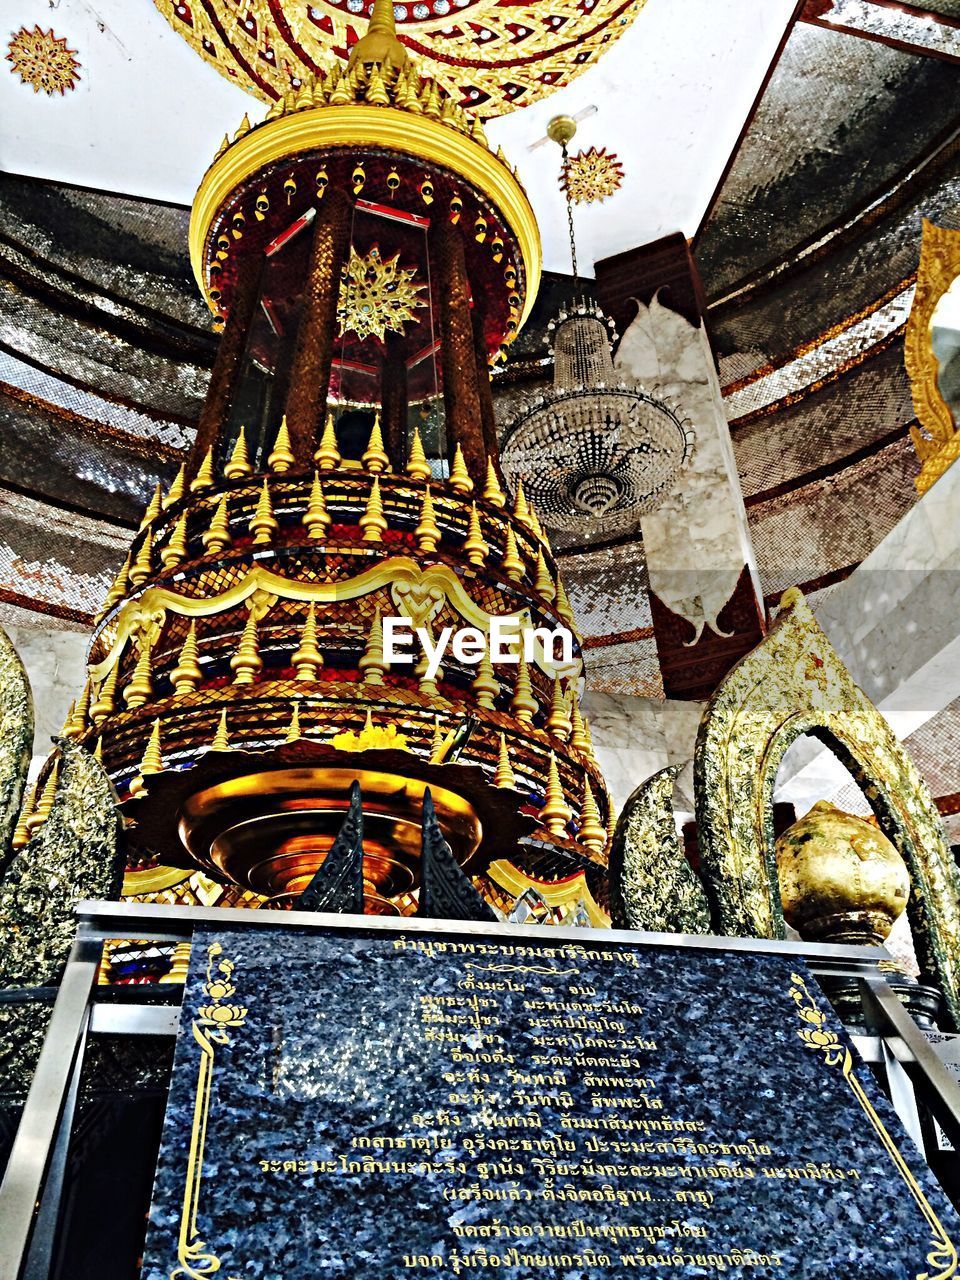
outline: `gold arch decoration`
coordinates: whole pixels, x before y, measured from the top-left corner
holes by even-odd
[[[647,0],[597,0],[589,6],[575,0],[407,0],[393,4],[399,38],[415,59],[421,74],[438,80],[461,104],[486,119],[533,103],[575,78],[624,32],[642,10]],[[153,0],[163,16],[200,56],[226,77],[269,104],[335,58],[345,61],[350,49],[366,29],[371,4],[357,5],[353,0],[215,0]]]
[[[960,231],[940,227],[924,218],[916,291],[905,332],[904,361],[911,385],[912,400],[919,425],[911,427],[911,437],[922,468],[914,483],[919,493],[924,494],[960,456],[960,439],[952,413],[941,392],[938,379],[939,365],[932,346],[932,320],[938,303],[960,274]]]
[[[815,736],[839,757],[865,792],[883,831],[898,849],[909,867],[912,890],[908,909],[921,968],[941,986],[954,1024],[960,1028],[960,875],[946,844],[938,811],[914,763],[879,711],[858,687],[816,621],[799,589],[785,592],[777,621],[762,643],[730,672],[711,698],[701,723],[695,754],[696,805],[703,878],[712,900],[718,932],[732,936],[784,937],[784,925],[774,853],[773,792],[778,769],[788,747],[803,734]]]
[[[473,601],[456,573],[446,565],[434,564],[424,570],[409,557],[393,557],[346,581],[321,583],[290,580],[258,565],[221,595],[212,597],[186,597],[164,588],[150,588],[123,608],[117,621],[117,633],[110,650],[101,662],[88,668],[92,681],[102,681],[119,661],[129,640],[146,635],[153,641],[159,634],[167,611],[189,618],[213,617],[245,603],[250,607],[279,599],[320,604],[354,600],[387,587],[398,612],[409,618],[415,627],[430,623],[446,600],[466,623],[488,633],[493,618],[515,619],[522,629],[531,625],[529,609],[498,615],[491,614]],[[581,661],[575,657],[572,662],[555,661],[535,632],[533,648],[535,662],[548,676],[577,677],[581,672]]]

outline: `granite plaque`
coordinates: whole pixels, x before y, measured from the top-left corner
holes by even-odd
[[[196,935],[145,1250],[145,1280],[317,1280],[412,1280],[497,1274],[504,1280],[581,1280],[645,1275],[797,1280],[941,1280],[958,1274],[958,1219],[848,1042],[810,974],[795,958],[590,942],[415,932],[300,930],[268,926]]]

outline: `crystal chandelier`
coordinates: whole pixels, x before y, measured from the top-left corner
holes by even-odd
[[[584,299],[561,311],[548,327],[554,364],[554,389],[527,399],[508,428],[501,450],[501,464],[512,487],[520,483],[548,527],[592,538],[614,536],[635,528],[639,516],[656,509],[690,454],[694,432],[678,410],[639,385],[619,378],[614,368],[608,332],[613,326],[596,305]],[[560,144],[566,166],[568,145],[576,126],[568,117],[557,117],[548,128],[548,135]],[[576,280],[577,260],[569,193],[567,207],[574,276]]]

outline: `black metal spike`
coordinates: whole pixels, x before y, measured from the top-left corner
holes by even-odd
[[[422,820],[421,867],[421,884],[417,916],[434,919],[467,920],[497,922],[497,916],[474,887],[457,863],[449,846],[444,838],[436,818],[431,792],[428,787],[424,792]]]
[[[308,885],[294,903],[294,909],[303,911],[363,914],[363,817],[361,788],[356,780],[351,784],[349,809],[333,844],[326,857]]]

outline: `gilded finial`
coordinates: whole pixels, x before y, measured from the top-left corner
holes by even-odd
[[[617,817],[615,809],[610,799],[606,831],[608,846],[612,845],[614,835],[617,823]]]
[[[130,583],[135,586],[139,586],[150,577],[152,570],[153,530],[148,528],[130,570],[129,577]]]
[[[442,763],[445,741],[445,737],[442,730],[439,716],[435,714],[430,754],[429,759],[430,763]]]
[[[572,811],[565,801],[555,754],[551,752],[547,784],[545,792],[545,802],[540,811],[540,818],[552,835],[563,836],[566,832],[566,827],[572,816]]]
[[[83,734],[88,726],[92,694],[92,679],[88,676],[84,684],[80,698],[73,707],[64,729],[64,736],[77,737]]]
[[[364,684],[373,686],[384,684],[383,677],[388,668],[384,660],[383,647],[383,631],[380,611],[376,610],[364,651],[358,664]]]
[[[210,746],[210,750],[215,751],[226,751],[231,749],[231,745],[229,740],[227,726],[227,711],[225,707],[221,713],[216,732]]]
[[[119,674],[119,660],[111,669],[101,685],[96,699],[91,708],[91,715],[95,725],[99,728],[106,719],[115,712],[116,704],[116,692]]]
[[[11,847],[15,850],[21,849],[29,842],[30,834],[29,822],[34,810],[36,799],[36,787],[34,786],[24,801],[16,826],[11,839]]]
[[[512,527],[508,525],[505,552],[501,565],[510,580],[514,582],[520,582],[523,578],[525,570],[524,562],[519,553],[516,536]]]
[[[296,462],[292,449],[286,417],[284,414],[275,442],[274,447],[267,460],[267,467],[272,473],[280,474],[290,471]]]
[[[253,535],[253,545],[258,546],[270,545],[273,539],[279,530],[279,526],[274,516],[268,481],[264,478],[262,485],[255,512],[250,524],[250,530]]]
[[[161,751],[161,722],[158,717],[154,721],[149,739],[138,772],[129,785],[129,795],[134,796],[142,794],[146,789],[146,776],[162,772],[164,766]]]
[[[32,813],[25,823],[26,829],[30,838],[46,820],[52,809],[59,781],[60,765],[60,757],[58,753],[54,758],[38,800]]]
[[[429,480],[431,476],[431,469],[423,448],[422,441],[418,427],[415,427],[406,468],[406,474],[412,478],[420,480]]]
[[[340,464],[341,456],[337,446],[336,435],[332,413],[328,413],[319,446],[313,456],[321,472],[335,470]]]
[[[379,413],[376,413],[367,446],[362,456],[361,461],[363,467],[372,474],[380,474],[386,469],[389,463],[389,458],[384,448]]]
[[[468,495],[472,493],[474,487],[473,482],[467,470],[461,446],[458,442],[455,449],[454,456],[448,483],[453,490],[462,495]]]
[[[522,482],[518,480],[513,513],[517,520],[530,529],[531,526],[530,511],[523,487]]]
[[[182,464],[179,469],[168,491],[163,503],[164,510],[180,500],[184,495],[186,486],[185,473],[185,464]]]
[[[230,667],[235,672],[233,684],[242,686],[253,684],[264,665],[259,655],[259,647],[256,615],[251,611],[246,623],[236,653],[230,658]]]
[[[323,538],[331,524],[331,517],[327,511],[322,486],[318,474],[315,470],[307,507],[303,519],[303,524],[307,531],[309,536],[313,538]]]
[[[245,428],[241,427],[230,457],[224,468],[224,478],[231,480],[244,478],[252,474],[253,469],[250,463],[245,433]]]
[[[546,536],[540,522],[533,504],[528,502],[528,508],[530,520],[530,529],[541,543],[546,543]]]
[[[195,621],[191,621],[188,632],[180,652],[177,664],[171,672],[170,677],[176,696],[180,697],[195,692],[202,678],[202,672],[199,662],[199,648],[197,638]]]
[[[478,665],[477,674],[472,683],[472,689],[476,697],[478,705],[484,709],[491,710],[495,709],[495,699],[500,691],[500,685],[495,675],[488,647],[484,652]]]
[[[546,564],[542,549],[538,549],[537,558],[533,587],[536,592],[550,604],[554,601],[556,594],[555,586]]]
[[[303,737],[300,724],[299,703],[294,701],[291,719],[284,740],[288,744],[296,741]]]
[[[483,567],[489,550],[489,545],[483,538],[479,516],[475,501],[471,507],[466,537],[463,546],[470,564],[476,567]]]
[[[65,719],[61,729],[61,736],[66,737],[71,736],[69,729],[74,717],[76,708],[76,701],[72,700],[69,705]]]
[[[160,513],[163,505],[162,496],[162,487],[158,482],[153,492],[152,496],[141,520],[138,531],[142,531],[145,527],[153,522]]]
[[[600,820],[600,813],[590,785],[589,778],[584,778],[584,798],[582,803],[578,836],[579,842],[590,850],[599,853],[603,851],[607,840],[607,833]]]
[[[174,569],[187,558],[188,549],[187,542],[187,512],[184,511],[177,521],[167,542],[160,552],[160,559],[165,569]]]
[[[103,745],[103,737],[102,735],[98,737],[93,753],[93,758],[102,765],[104,760]]]
[[[291,659],[297,680],[314,681],[318,678],[318,672],[323,664],[323,657],[318,645],[318,636],[314,601],[308,604],[307,616],[301,634],[299,647],[294,651]]]
[[[517,784],[515,776],[511,766],[505,735],[501,733],[499,739],[499,746],[498,759],[493,778],[495,786],[499,788],[516,789]]]
[[[483,500],[498,508],[504,508],[506,501],[506,497],[500,485],[495,466],[492,458],[488,458],[484,489],[482,493]]]
[[[576,622],[569,599],[559,573],[556,580],[556,592],[555,605],[557,612],[561,618],[571,630],[576,631]]]
[[[550,711],[546,723],[547,730],[554,736],[565,742],[569,738],[572,726],[569,715],[567,699],[562,690],[559,677],[555,679]]]
[[[409,64],[409,56],[396,34],[393,0],[375,0],[367,31],[352,48],[347,66],[350,72],[363,67],[372,66],[385,77],[393,78]]]
[[[378,68],[374,65],[370,73],[365,98],[366,102],[371,105],[384,106],[390,106],[390,98],[388,94]]]
[[[429,554],[435,552],[441,536],[441,531],[436,521],[433,500],[428,486],[424,491],[420,510],[419,521],[415,531],[418,549],[422,553]]]
[[[572,732],[569,740],[571,745],[578,750],[586,753],[588,749],[588,740],[586,736],[584,724],[578,701],[574,693],[571,700],[571,720]]]
[[[517,720],[528,726],[532,724],[534,715],[538,708],[538,703],[533,695],[531,682],[525,657],[521,655],[519,660],[514,691],[510,704],[511,711]]]
[[[128,588],[130,573],[132,565],[132,555],[128,553],[104,601],[103,613],[108,612],[112,607],[123,599]]]
[[[152,675],[152,644],[146,635],[142,635],[138,657],[131,680],[124,690],[123,697],[128,709],[133,710],[145,704],[150,698],[153,692]]]
[[[201,540],[206,553],[214,555],[219,554],[227,550],[232,542],[230,526],[227,494],[223,494],[216,506],[209,528],[202,536]]]
[[[380,489],[379,480],[375,475],[363,515],[360,517],[359,524],[365,542],[372,543],[380,543],[388,527],[384,512]]]
[[[213,466],[213,450],[212,445],[206,452],[196,475],[190,484],[190,491],[195,492],[214,486],[215,480]]]

